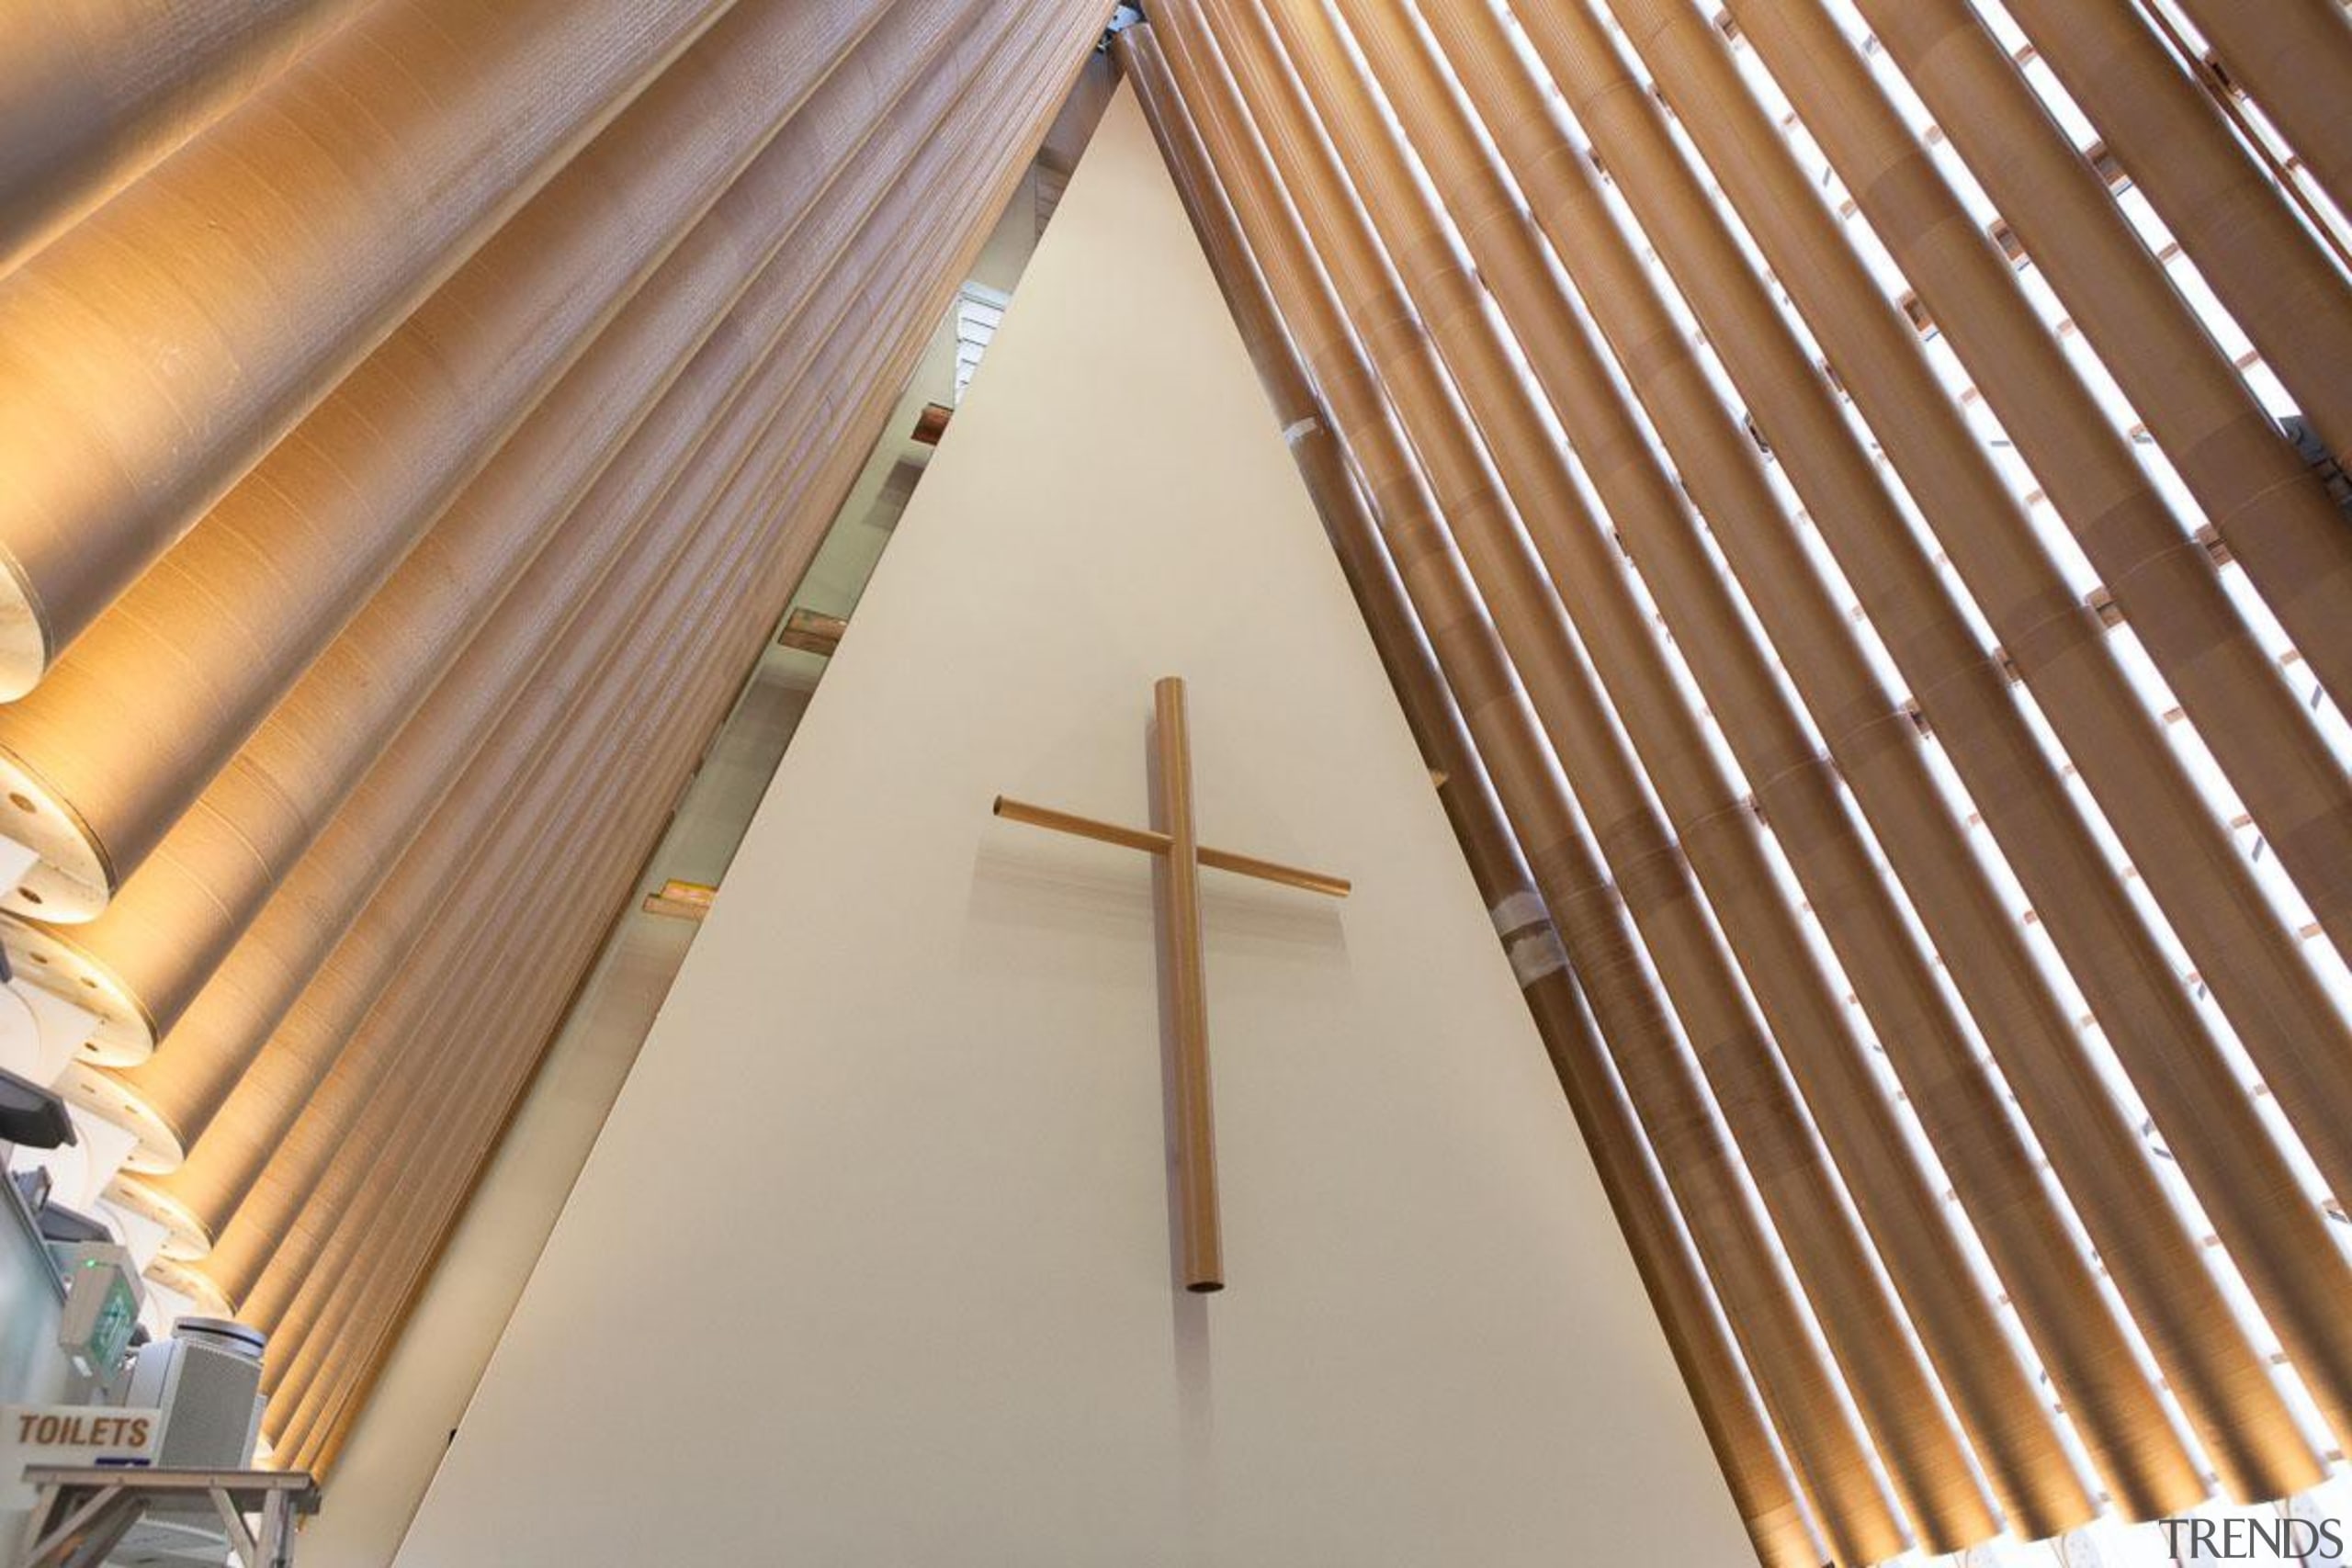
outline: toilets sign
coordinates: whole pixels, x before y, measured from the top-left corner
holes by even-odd
[[[76,1405],[0,1405],[0,1510],[30,1507],[37,1494],[22,1481],[27,1467],[145,1466],[153,1462],[161,1436],[162,1414],[160,1409]]]

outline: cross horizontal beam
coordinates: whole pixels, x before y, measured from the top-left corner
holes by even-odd
[[[993,803],[993,814],[1001,818],[1159,855],[1170,854],[1173,843],[1169,834],[1151,829],[1132,828],[999,795]],[[1352,882],[1343,877],[1203,846],[1195,852],[1201,865],[1336,897],[1349,897]]]

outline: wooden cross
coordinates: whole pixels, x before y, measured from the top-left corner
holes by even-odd
[[[1174,994],[1170,1010],[1175,1032],[1178,1158],[1186,1289],[1196,1293],[1222,1291],[1224,1280],[1205,1014],[1206,1004],[1197,870],[1203,865],[1342,898],[1352,889],[1348,879],[1202,846],[1196,833],[1183,682],[1168,676],[1154,685],[1159,742],[1156,797],[1166,831],[1129,828],[998,796],[992,808],[998,817],[1166,857],[1168,873],[1159,882],[1159,916]]]

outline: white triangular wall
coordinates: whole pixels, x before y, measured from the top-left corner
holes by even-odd
[[[1352,604],[1132,98],[1123,92],[1099,132],[804,724],[527,1291],[399,1560],[406,1568],[773,1563],[842,1568],[1734,1565],[1752,1558],[1576,1132]],[[1150,869],[1144,856],[991,820],[997,792],[1142,823],[1151,681],[1171,672],[1190,682],[1201,830],[1207,842],[1354,875],[1347,903],[1205,874],[1210,1013],[1230,1289],[1199,1299],[1174,1285]]]

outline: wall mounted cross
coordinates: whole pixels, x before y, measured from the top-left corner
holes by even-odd
[[[1203,846],[1197,841],[1184,686],[1181,677],[1166,677],[1155,683],[1157,730],[1156,803],[1166,830],[1130,828],[999,796],[992,809],[999,818],[1149,852],[1168,861],[1158,898],[1159,924],[1168,963],[1176,1062],[1176,1130],[1185,1284],[1192,1292],[1217,1292],[1225,1288],[1206,1023],[1206,998],[1198,885],[1198,868],[1205,866],[1341,898],[1352,888],[1348,879]]]

